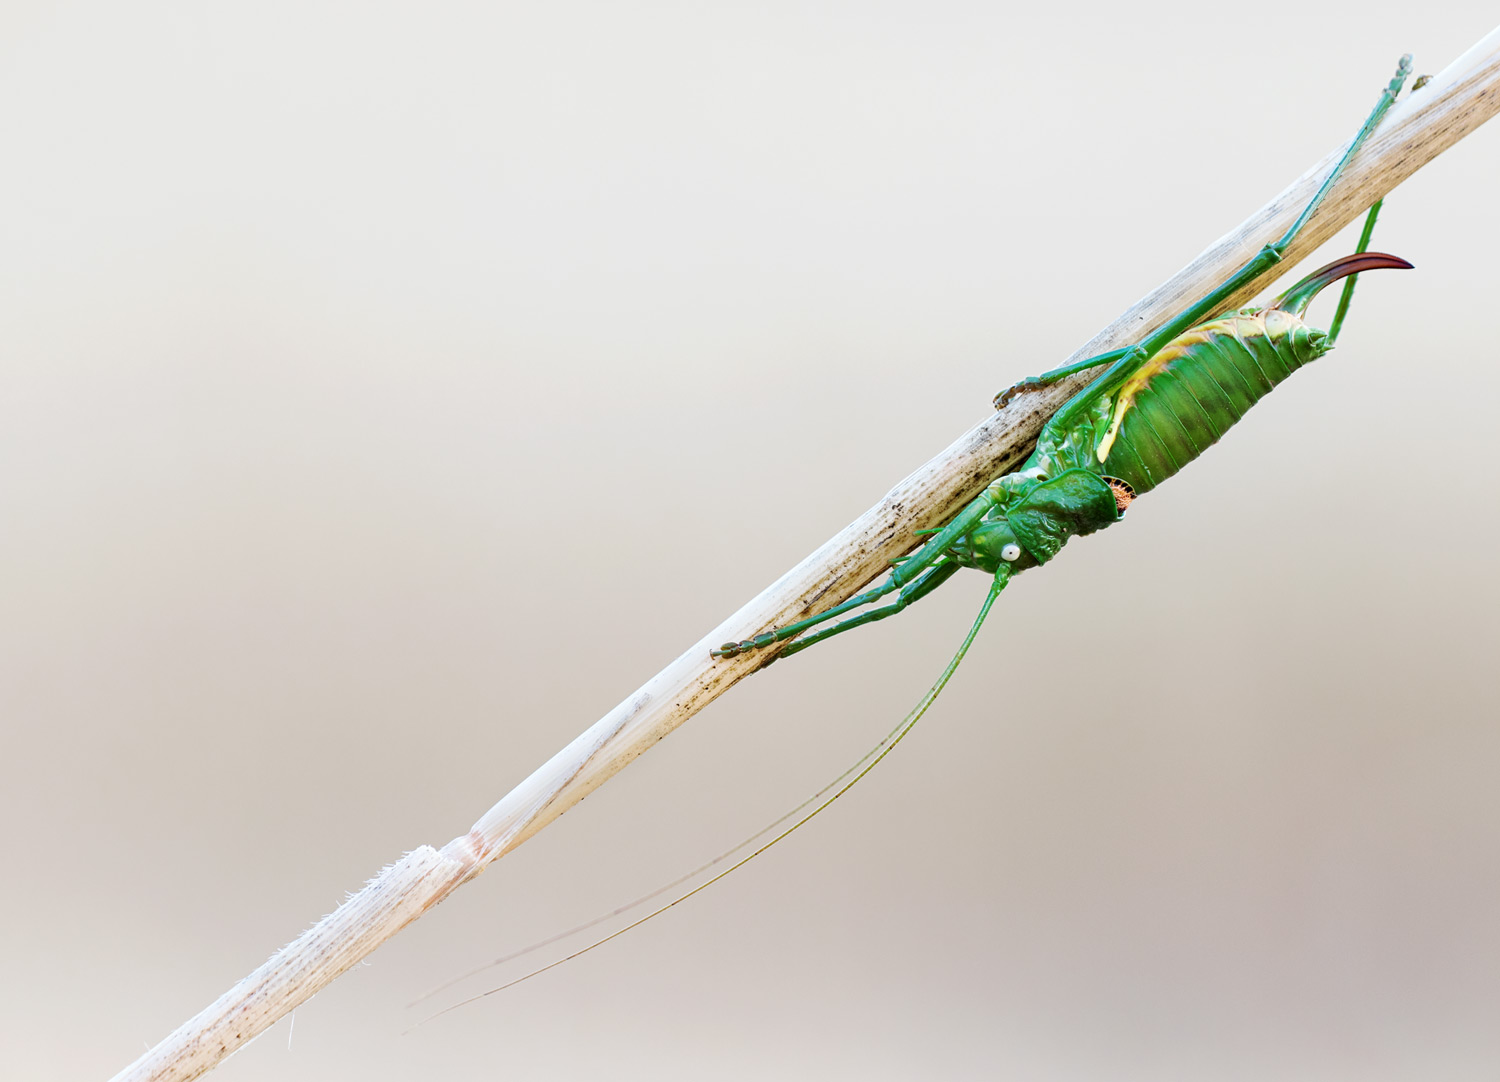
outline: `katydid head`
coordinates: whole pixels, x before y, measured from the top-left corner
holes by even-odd
[[[960,563],[993,573],[1017,573],[1052,559],[1071,536],[1087,535],[1120,519],[1123,509],[1118,491],[1095,471],[1077,468],[1065,469],[1053,478],[1045,468],[1030,467],[998,481],[1010,496],[993,509],[982,522],[949,549]]]
[[[1009,567],[1013,573],[1037,566],[1039,562],[1022,544],[1005,515],[997,513],[995,517],[981,523],[961,543],[964,550],[960,554],[979,569],[993,574],[1003,566]]]

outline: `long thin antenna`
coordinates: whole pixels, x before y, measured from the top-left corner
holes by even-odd
[[[1006,585],[1009,576],[1002,571],[996,578],[971,628],[942,674],[908,715],[875,749],[861,760],[862,768],[857,764],[839,776],[848,779],[808,813],[750,853],[698,886],[614,932],[551,963],[496,987],[461,1000],[429,1016],[403,1032],[409,1032],[449,1012],[515,986],[572,960],[626,933],[691,897],[727,876],[796,831],[850,790],[896,747],[922,717],[948,683],[974,641],[994,602]],[[814,796],[777,821],[783,822],[813,801]],[[837,780],[819,791],[819,796],[838,784]],[[768,832],[764,829],[755,838]]]
[[[407,1004],[408,1008],[414,1007],[451,987],[483,972],[525,956],[624,914],[698,877],[751,845],[821,799],[898,738],[904,722],[891,731],[845,771],[771,823],[692,870],[649,892],[582,923],[504,955],[453,978],[430,990]]]

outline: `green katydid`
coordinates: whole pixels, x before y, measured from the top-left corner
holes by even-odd
[[[1136,345],[1094,357],[1022,381],[996,397],[997,409],[1016,394],[1095,367],[1105,370],[1050,418],[1023,468],[998,478],[913,554],[900,561],[885,581],[822,613],[711,652],[725,658],[793,639],[778,656],[788,656],[846,630],[893,615],[937,588],[961,568],[976,568],[994,576],[991,590],[971,630],[938,683],[908,719],[913,724],[955,670],[999,594],[1015,574],[1051,560],[1070,537],[1091,533],[1118,522],[1133,499],[1167,479],[1217,441],[1250,407],[1294,371],[1329,351],[1334,346],[1358,273],[1371,269],[1411,267],[1405,259],[1366,250],[1380,204],[1371,207],[1356,254],[1322,267],[1295,284],[1270,305],[1218,315],[1228,297],[1276,264],[1396,99],[1411,70],[1407,55],[1346,152],[1292,225],[1219,286]],[[1344,278],[1344,292],[1329,332],[1308,328],[1301,317],[1321,289]],[[858,609],[866,610],[801,638],[804,632]],[[895,593],[895,600],[874,608],[864,608]]]
[[[1022,381],[995,397],[997,409],[1017,394],[1090,369],[1104,370],[1047,422],[1023,468],[998,478],[914,553],[899,561],[885,582],[817,615],[712,651],[720,659],[785,642],[777,658],[790,655],[847,630],[888,617],[935,590],[962,567],[976,568],[994,577],[976,620],[939,678],[901,723],[849,770],[760,832],[681,878],[596,919],[502,959],[506,961],[596,925],[682,885],[753,846],[750,851],[692,889],[598,941],[481,995],[492,994],[580,955],[620,935],[713,884],[794,831],[852,787],[894,748],[927,710],[959,666],[997,598],[1014,575],[1049,561],[1071,537],[1091,533],[1118,522],[1134,499],[1170,477],[1212,445],[1260,399],[1294,371],[1334,348],[1359,272],[1412,266],[1405,259],[1366,250],[1381,203],[1371,206],[1355,253],[1308,274],[1268,306],[1220,314],[1228,297],[1275,265],[1330,191],[1346,165],[1394,103],[1409,74],[1411,57],[1406,56],[1341,159],[1291,226],[1219,286],[1136,345],[1097,356]],[[1318,292],[1341,279],[1345,287],[1328,333],[1308,327],[1301,318]],[[859,609],[866,610],[818,631],[813,628]],[[895,600],[866,609],[894,593]]]

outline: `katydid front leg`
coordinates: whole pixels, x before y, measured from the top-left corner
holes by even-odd
[[[902,611],[912,603],[928,595],[963,566],[955,562],[941,562],[928,569],[919,577],[901,589],[895,602],[864,612],[792,643],[776,657],[785,657],[855,627],[881,620]]]
[[[880,599],[912,582],[939,561],[955,542],[979,525],[985,515],[1005,498],[1004,490],[995,482],[988,487],[945,526],[934,534],[919,550],[903,560],[893,569],[885,582],[821,613],[739,642],[729,642],[710,652],[714,658],[731,658],[749,650],[762,648],[794,637],[809,629],[852,610]]]

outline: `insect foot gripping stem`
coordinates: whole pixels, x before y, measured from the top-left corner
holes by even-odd
[[[760,645],[751,639],[737,642],[727,642],[720,647],[710,651],[710,656],[717,659],[726,659],[735,657],[740,654],[756,648]]]
[[[727,659],[791,639],[811,628],[884,596],[895,588],[895,584],[889,580],[880,586],[860,594],[822,613],[737,642],[727,642],[718,648],[710,651],[710,657],[717,659]]]

